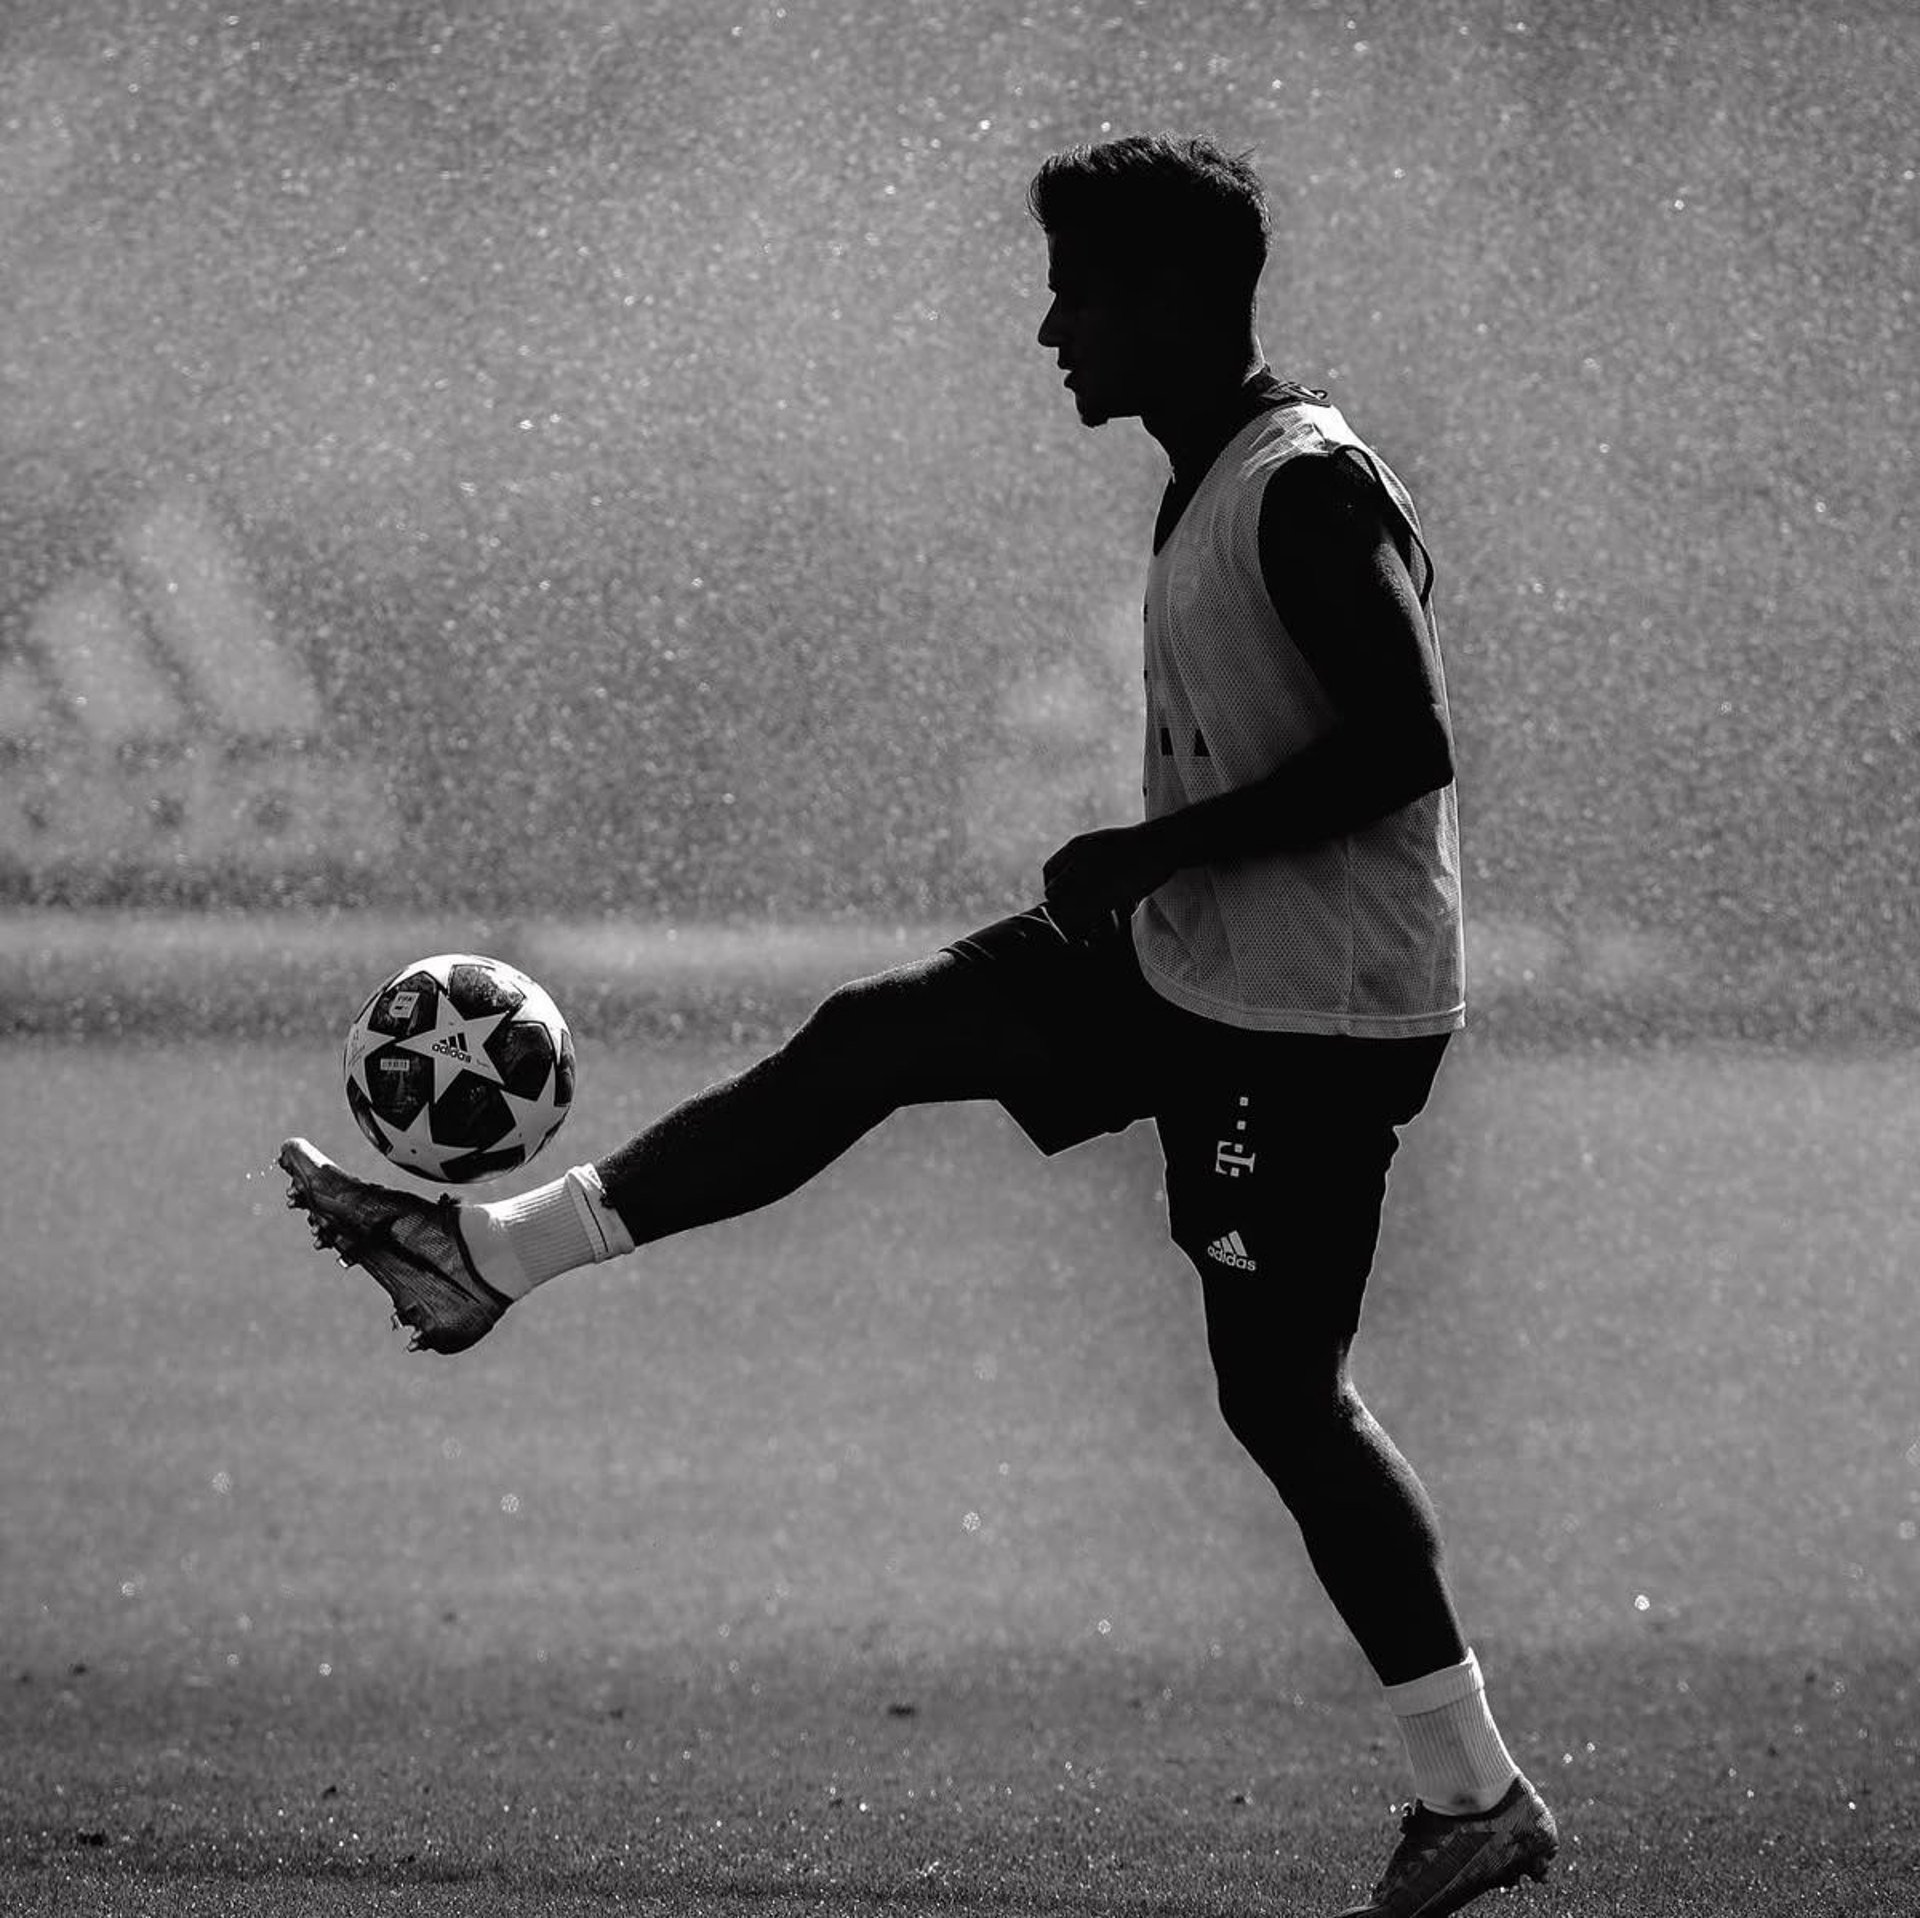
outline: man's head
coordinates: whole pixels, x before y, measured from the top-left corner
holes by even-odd
[[[1272,230],[1265,192],[1246,155],[1229,156],[1208,139],[1161,134],[1131,136],[1054,155],[1043,164],[1028,188],[1028,209],[1048,237],[1050,304],[1038,342],[1058,354],[1085,424],[1160,410],[1199,379],[1243,372],[1252,343],[1256,293]]]

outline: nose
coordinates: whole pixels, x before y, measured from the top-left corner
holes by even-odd
[[[1044,349],[1051,351],[1063,347],[1068,336],[1061,315],[1061,302],[1056,298],[1049,306],[1036,335],[1037,343]]]

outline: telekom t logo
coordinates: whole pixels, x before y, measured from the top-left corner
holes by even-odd
[[[1252,1173],[1255,1167],[1256,1155],[1247,1136],[1249,1121],[1250,1098],[1242,1094],[1238,1099],[1239,1116],[1235,1120],[1234,1137],[1217,1142],[1214,1172],[1235,1179],[1243,1172]]]

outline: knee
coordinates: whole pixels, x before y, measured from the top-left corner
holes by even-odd
[[[806,1068],[815,1080],[840,1092],[883,1095],[893,1086],[910,1048],[906,1044],[903,996],[886,975],[847,982],[828,993],[781,1049],[789,1063]]]
[[[804,1021],[792,1034],[787,1043],[791,1049],[823,1049],[846,1043],[857,1031],[863,1020],[863,999],[859,983],[853,982],[838,986],[816,1005]]]
[[[1316,1369],[1226,1364],[1218,1368],[1216,1400],[1229,1431],[1282,1492],[1310,1486],[1366,1414],[1357,1394],[1344,1377]]]
[[[884,1023],[885,994],[878,980],[864,979],[843,983],[820,1002],[786,1043],[790,1050],[855,1056],[871,1047]]]

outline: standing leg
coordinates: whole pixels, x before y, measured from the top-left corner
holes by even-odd
[[[1361,1399],[1348,1374],[1347,1340],[1277,1314],[1253,1277],[1217,1267],[1203,1272],[1209,1342],[1224,1420],[1287,1503],[1322,1586],[1383,1684],[1394,1685],[1466,1659],[1466,1647],[1442,1563],[1442,1544],[1433,1505],[1414,1470]],[[1272,1287],[1311,1282],[1310,1274],[1272,1259]]]
[[[1197,1072],[1192,1089],[1162,1121],[1173,1235],[1202,1275],[1209,1342],[1223,1416],[1293,1514],[1315,1572],[1400,1716],[1423,1800],[1443,1811],[1479,1810],[1500,1800],[1518,1774],[1492,1722],[1445,1574],[1437,1516],[1419,1477],[1357,1393],[1348,1370],[1399,1129],[1422,1108],[1445,1042],[1300,1038],[1265,1050],[1257,1074],[1231,1053],[1218,1071]]]
[[[1206,1275],[1209,1336],[1227,1422],[1276,1487],[1298,1523],[1315,1572],[1380,1679],[1404,1739],[1418,1803],[1372,1899],[1341,1918],[1406,1918],[1455,1909],[1485,1890],[1543,1874],[1558,1842],[1553,1817],[1512,1760],[1490,1713],[1477,1659],[1465,1644],[1442,1567],[1441,1541],[1431,1503],[1411,1467],[1359,1398],[1347,1373],[1348,1335],[1321,1336],[1297,1323],[1286,1327],[1222,1276]]]

